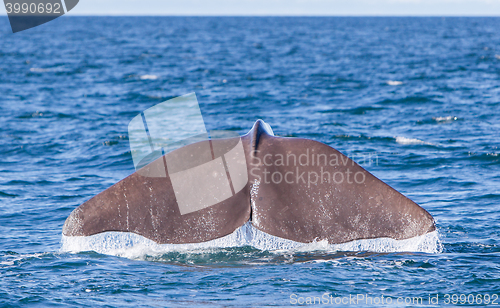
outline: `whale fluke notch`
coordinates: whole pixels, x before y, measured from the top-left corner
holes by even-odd
[[[239,138],[208,140],[189,145],[168,153],[87,201],[75,209],[66,220],[63,229],[64,236],[88,236],[108,231],[131,232],[141,235],[160,244],[200,243],[228,235],[250,220],[253,226],[266,233],[286,239],[307,243],[326,239],[331,244],[338,244],[360,239],[381,238],[406,239],[422,235],[435,230],[434,219],[427,211],[371,174],[345,155],[325,144],[308,139],[276,137],[265,122],[258,120],[247,134]],[[232,195],[219,203],[185,214],[181,213],[167,165],[169,160],[179,159],[202,148],[210,148],[214,161],[223,151],[219,154],[213,149],[227,149],[240,141],[243,147],[247,171],[246,185],[240,190],[235,189],[233,177]],[[155,177],[155,173],[166,175]]]

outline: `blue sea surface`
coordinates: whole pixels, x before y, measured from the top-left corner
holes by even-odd
[[[219,307],[294,306],[313,297],[331,298],[330,306],[404,306],[439,307],[445,305],[500,305],[500,104],[500,18],[233,17],[63,17],[33,29],[12,34],[6,17],[0,18],[0,306],[174,307],[210,306]],[[196,91],[208,129],[231,130],[244,135],[259,117],[271,125],[276,135],[309,138],[328,144],[358,161],[363,167],[422,206],[434,216],[443,247],[440,253],[403,252],[385,253],[313,250],[301,251],[264,251],[251,247],[172,252],[127,258],[90,252],[70,253],[61,251],[62,224],[74,208],[135,171],[126,134],[129,121],[140,112],[167,99]],[[362,295],[376,302],[351,300]]]

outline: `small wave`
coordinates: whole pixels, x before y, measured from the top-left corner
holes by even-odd
[[[14,252],[8,251],[0,251],[0,268],[6,268],[10,267],[15,266],[20,262],[33,259],[40,259],[54,254],[50,252],[36,253],[19,254]]]
[[[72,70],[64,66],[55,66],[57,67],[44,68],[36,67],[32,67],[28,70],[33,73],[38,73],[53,72],[57,74],[66,73],[70,73],[74,70]]]
[[[30,68],[30,71],[33,72],[41,73],[42,72],[48,72],[52,71],[52,69],[40,68],[32,67],[34,68]]]
[[[20,195],[8,193],[6,192],[0,191],[0,197],[8,197],[12,198],[17,197]]]
[[[399,136],[395,138],[397,143],[407,145],[421,144],[428,145],[434,145],[434,144],[423,141],[419,139],[402,137]]]
[[[387,108],[375,106],[361,106],[363,107],[359,107],[347,109],[335,109],[337,108],[319,111],[322,113],[347,113],[355,115],[361,115],[371,111],[378,111],[386,109]]]
[[[159,78],[158,76],[154,75],[141,75],[140,78],[142,80],[155,80]]]
[[[263,251],[272,251],[278,253],[284,252],[335,251],[359,251],[382,252],[416,252],[437,253],[441,252],[441,243],[436,231],[409,239],[403,240],[396,240],[389,238],[366,239],[353,241],[341,244],[328,244],[326,240],[305,244],[267,234],[253,227],[251,223],[247,223],[230,234],[224,237],[201,243],[185,244],[158,244],[153,241],[134,233],[124,232],[107,232],[85,237],[72,237],[62,236],[61,252],[71,252],[94,251],[99,253],[135,259],[143,259],[147,256],[162,255],[171,252],[187,252],[200,251],[217,248],[228,248],[250,246]]]
[[[18,116],[18,118],[23,119],[30,118],[43,117],[44,115],[44,113],[39,111],[36,111],[32,113],[25,113],[21,115]]]
[[[455,121],[458,119],[456,116],[448,116],[444,117],[434,117],[431,119],[439,123],[445,123]]]
[[[396,86],[401,85],[404,83],[401,81],[396,81],[390,80],[386,82],[387,84],[391,86]]]

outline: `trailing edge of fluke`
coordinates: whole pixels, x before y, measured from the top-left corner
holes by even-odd
[[[435,230],[434,219],[427,211],[370,173],[346,156],[329,146],[309,139],[276,137],[265,122],[258,120],[247,134],[241,137],[225,138],[205,140],[182,147],[164,155],[77,207],[67,219],[63,227],[63,234],[70,237],[89,236],[108,231],[133,232],[161,244],[199,243],[226,236],[249,221],[256,229],[278,237],[304,243],[326,240],[331,244],[338,244],[360,239],[389,238],[400,240],[422,235]]]

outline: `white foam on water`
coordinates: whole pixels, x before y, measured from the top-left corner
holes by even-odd
[[[396,81],[390,80],[386,82],[388,85],[395,86],[401,85],[404,83],[401,81]]]
[[[54,70],[52,69],[50,69],[33,67],[34,68],[30,68],[31,73],[32,72],[36,72],[40,73],[43,72],[49,72]]]
[[[158,76],[154,75],[149,75],[145,74],[147,75],[141,75],[140,78],[142,80],[154,80],[158,79]]]
[[[423,141],[419,139],[402,137],[400,136],[398,136],[395,138],[397,143],[406,145],[419,144],[432,145],[436,145],[434,144]]]
[[[159,244],[135,233],[123,232],[106,232],[90,236],[78,236],[74,237],[62,236],[61,252],[71,252],[94,251],[99,253],[135,259],[141,258],[147,255],[151,256],[164,254],[170,252],[188,252],[219,248],[225,248],[251,246],[260,250],[280,252],[337,251],[359,251],[382,252],[414,252],[437,253],[442,251],[442,246],[437,231],[405,240],[396,240],[389,238],[366,239],[352,241],[347,243],[330,245],[327,241],[319,241],[306,244],[270,235],[257,229],[249,222],[227,236],[201,243],[185,244]]]
[[[445,117],[433,117],[432,119],[437,122],[440,123],[446,122],[444,123],[455,121],[458,119],[456,116],[447,116]]]

